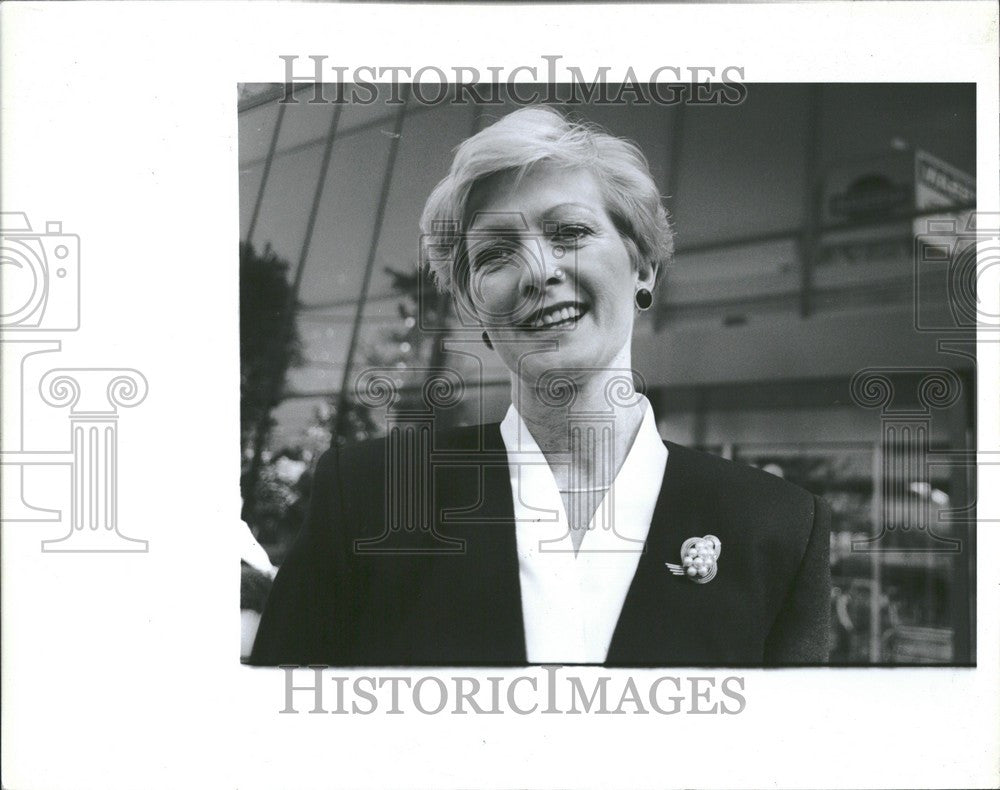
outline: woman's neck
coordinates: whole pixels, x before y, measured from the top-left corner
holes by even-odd
[[[512,400],[550,466],[561,491],[607,487],[613,482],[637,434],[644,415],[644,401],[634,390],[631,374],[625,368],[593,373],[578,380],[567,377],[534,383],[526,383],[516,378],[512,381]]]

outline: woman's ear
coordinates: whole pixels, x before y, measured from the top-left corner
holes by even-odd
[[[645,288],[652,291],[657,281],[657,276],[659,267],[656,263],[645,261],[640,261],[636,269],[638,277],[637,282],[637,288]]]

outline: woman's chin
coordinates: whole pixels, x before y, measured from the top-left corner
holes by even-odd
[[[522,356],[517,367],[512,369],[515,375],[519,377],[522,383],[534,386],[548,387],[558,380],[572,380],[582,382],[593,376],[604,372],[605,367],[594,363],[597,358],[594,352],[588,353],[587,349],[575,349],[567,347],[531,352],[522,347]]]

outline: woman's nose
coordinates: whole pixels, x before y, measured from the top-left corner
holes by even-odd
[[[543,293],[546,288],[561,283],[565,278],[565,268],[562,262],[565,256],[562,247],[542,244],[539,255],[522,267],[520,286],[521,293],[526,297]]]

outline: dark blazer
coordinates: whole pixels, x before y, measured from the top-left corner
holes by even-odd
[[[348,666],[503,666],[527,664],[512,499],[506,455],[498,423],[427,434],[409,433],[410,439],[377,440],[325,453],[317,465],[307,523],[275,579],[249,663]],[[813,665],[826,661],[829,629],[829,507],[817,497],[768,473],[667,442],[669,456],[648,537],[610,645],[606,667]],[[715,535],[723,542],[717,577],[705,585],[671,574],[664,563],[680,563],[680,546],[689,536]],[[432,450],[399,461],[400,453],[433,442]]]

